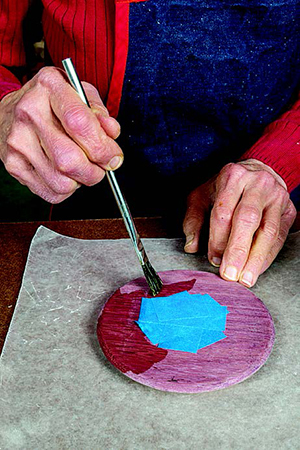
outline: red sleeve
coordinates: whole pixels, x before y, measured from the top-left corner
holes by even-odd
[[[0,100],[7,94],[20,88],[21,84],[17,78],[7,69],[2,66],[11,67],[21,67],[25,65],[25,54],[23,45],[22,28],[22,22],[29,8],[30,0],[1,0],[0,5]]]
[[[274,170],[282,177],[286,184],[289,192],[290,192],[300,184],[300,97],[297,102],[293,105],[292,109],[285,113],[274,122],[269,125],[260,139],[247,151],[242,156],[240,160],[252,158],[259,160],[269,166]]]
[[[0,67],[0,101],[1,101],[3,97],[9,93],[17,90],[21,87],[21,83],[20,82],[10,71],[5,68],[1,66]]]

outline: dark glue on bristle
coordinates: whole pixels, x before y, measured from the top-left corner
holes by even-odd
[[[162,281],[148,260],[147,263],[142,265],[145,277],[150,289],[151,295],[154,296],[158,295],[161,290],[162,286]]]

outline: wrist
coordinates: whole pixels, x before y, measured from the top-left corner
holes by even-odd
[[[250,158],[252,159],[247,159],[243,161],[240,161],[236,164],[239,164],[245,166],[250,170],[255,171],[264,170],[270,173],[285,190],[287,190],[287,186],[284,180],[283,179],[276,171],[266,164],[256,159]]]

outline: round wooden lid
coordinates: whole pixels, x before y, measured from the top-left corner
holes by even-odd
[[[99,343],[106,357],[116,368],[135,381],[160,390],[190,393],[195,393],[224,388],[240,382],[252,375],[265,363],[272,349],[275,333],[272,318],[266,307],[251,291],[237,283],[227,282],[212,273],[176,270],[159,273],[164,285],[159,295],[165,297],[183,291],[187,291],[192,294],[208,294],[221,305],[226,306],[229,312],[226,322],[225,339],[203,348],[194,353],[159,348],[152,344],[136,323],[139,317],[142,297],[149,297],[149,290],[144,278],[139,278],[130,282],[115,292],[106,303],[98,319],[97,332]]]

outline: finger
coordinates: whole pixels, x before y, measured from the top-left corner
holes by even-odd
[[[240,282],[248,287],[250,287],[254,285],[260,273],[268,255],[277,240],[279,235],[282,211],[281,207],[278,205],[274,205],[274,206],[266,209],[262,218],[261,224],[257,231],[252,244],[247,261],[239,277]]]
[[[183,224],[183,230],[186,237],[186,241],[184,249],[187,253],[194,253],[198,251],[199,245],[199,240],[201,229],[203,225],[206,211],[207,211],[207,205],[204,203],[203,192],[202,190],[198,188],[189,195],[187,202],[187,208]]]
[[[53,176],[56,175],[55,180],[59,174],[59,183],[62,179],[61,176],[67,177],[87,186],[91,186],[100,182],[105,175],[105,171],[100,167],[90,161],[80,147],[55,125],[50,126],[40,126],[40,139],[41,145],[49,159],[55,171],[54,173],[46,172],[42,172],[46,180],[50,183]],[[37,161],[32,161],[32,164],[41,172],[43,167],[40,163],[37,167]]]
[[[122,164],[123,156],[121,149],[115,141],[107,135],[101,126],[95,115],[80,99],[71,86],[66,85],[65,90],[70,92],[65,93],[66,99],[62,104],[57,98],[53,96],[51,102],[51,106],[54,112],[62,124],[63,127],[70,137],[83,149],[90,161],[95,163],[107,170],[112,170],[116,169]]]
[[[265,206],[261,191],[257,191],[255,188],[245,191],[233,215],[231,230],[227,246],[223,255],[222,262],[220,268],[220,275],[225,279],[231,281],[237,281],[244,266],[247,260],[252,243],[253,237],[260,224],[264,207]]]
[[[17,124],[13,127],[8,140],[9,148],[22,155],[34,168],[37,173],[46,185],[52,190],[54,194],[69,194],[78,188],[78,183],[88,185],[92,185],[98,183],[104,176],[105,172],[98,166],[90,162],[87,158],[85,154],[74,142],[49,120],[45,122],[41,121],[39,125],[39,136],[36,135],[33,130],[25,124],[21,122]]]
[[[215,266],[220,266],[223,254],[227,245],[231,229],[233,216],[240,199],[244,184],[240,179],[238,183],[235,177],[228,177],[223,181],[222,185],[218,187],[219,189],[211,212],[210,225],[208,248],[208,260]]]
[[[22,154],[12,151],[11,151],[7,159],[5,166],[7,171],[22,184],[27,186],[32,192],[40,197],[46,201],[53,204],[61,202],[70,196],[73,192],[66,194],[58,194],[53,192],[53,190],[46,185],[36,172],[34,168],[29,162]]]
[[[84,150],[87,155],[88,159],[106,170],[113,170],[117,168],[122,164],[123,158],[123,154],[120,148],[117,144],[105,131],[101,126],[98,119],[89,107],[83,103],[76,92],[66,81],[61,73],[55,69],[49,69],[40,71],[38,81],[48,93],[52,110],[62,125],[67,134]],[[39,120],[39,112],[37,108],[32,115],[36,117],[35,122]]]
[[[74,192],[78,187],[78,183],[73,179],[59,172],[51,160],[47,157],[46,153],[41,146],[41,142],[35,133],[25,125],[20,123],[15,128],[14,126],[8,140],[10,151],[13,151],[17,153],[32,166],[44,184],[48,186],[52,190],[54,194],[68,195]],[[50,126],[46,128],[50,133],[55,134]]]
[[[274,243],[269,251],[266,255],[262,265],[257,272],[257,259],[256,261],[257,254],[259,255],[259,247],[258,238],[255,243],[255,247],[251,251],[248,261],[241,275],[240,279],[240,283],[245,285],[248,287],[252,287],[256,283],[258,276],[264,272],[272,263],[283,246],[286,239],[289,231],[295,219],[296,215],[296,210],[294,206],[291,201],[290,201],[287,207],[281,217],[278,235]]]
[[[120,126],[117,120],[112,117],[111,116],[107,117],[100,115],[99,115],[98,111],[93,108],[92,109],[92,110],[95,114],[100,123],[100,124],[103,129],[107,134],[107,135],[113,139],[117,139],[119,137],[121,130]]]
[[[96,116],[105,132],[112,138],[115,139],[120,135],[120,126],[116,119],[110,116],[109,117],[109,113],[102,100],[97,89],[89,83],[83,82],[82,84],[88,99],[91,109]]]

